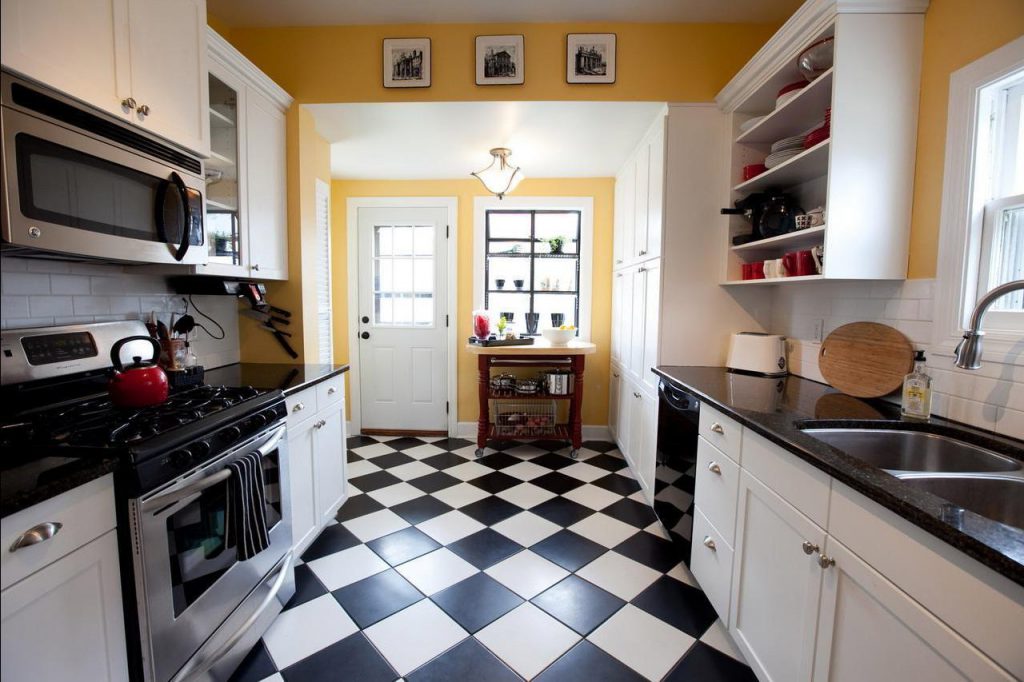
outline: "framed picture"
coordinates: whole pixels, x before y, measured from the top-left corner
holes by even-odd
[[[616,71],[616,34],[567,34],[567,83],[614,83]]]
[[[383,40],[383,83],[385,88],[430,87],[431,82],[431,42],[429,38],[393,38]]]
[[[512,85],[524,83],[524,35],[486,35],[476,37],[476,85]]]

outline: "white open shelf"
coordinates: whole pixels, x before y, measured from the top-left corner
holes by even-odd
[[[826,175],[828,168],[829,146],[830,140],[826,139],[818,144],[789,159],[783,163],[747,181],[735,186],[733,190],[737,192],[750,193],[762,190],[771,187],[785,187]]]
[[[792,232],[781,235],[731,247],[731,250],[749,261],[759,260],[788,250],[801,250],[823,243],[826,226],[822,225]]]
[[[721,283],[724,286],[762,286],[804,282],[826,279],[823,275],[809,275],[807,276],[799,276],[741,280],[726,281]]]
[[[208,195],[206,199],[207,207],[216,210],[229,211],[234,212],[238,210],[236,205],[230,204],[226,201],[212,198]]]
[[[737,137],[736,142],[743,144],[770,144],[789,136],[808,130],[823,122],[826,108],[831,108],[833,72],[831,68],[804,88],[790,100],[766,116],[756,125]]]
[[[211,127],[214,128],[234,128],[236,125],[236,121],[224,113],[223,113],[212,106],[210,106],[208,110],[209,111]]]

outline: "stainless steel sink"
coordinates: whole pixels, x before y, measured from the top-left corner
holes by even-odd
[[[1022,470],[1021,462],[987,449],[950,437],[921,431],[855,428],[808,428],[804,432],[850,455],[875,466],[893,472],[1013,472]]]
[[[906,475],[901,477],[906,484],[939,497],[959,507],[969,510],[987,518],[1012,526],[1024,529],[1024,478],[1000,476],[940,475]]]

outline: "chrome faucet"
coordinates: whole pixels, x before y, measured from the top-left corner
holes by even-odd
[[[969,329],[965,330],[963,337],[955,349],[955,363],[958,368],[974,370],[981,368],[982,343],[985,332],[980,329],[983,316],[989,307],[998,299],[1005,295],[1018,290],[1024,290],[1024,279],[1007,282],[994,288],[982,297],[975,308],[971,316]]]

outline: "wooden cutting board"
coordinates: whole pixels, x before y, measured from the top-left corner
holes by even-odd
[[[826,380],[835,388],[851,396],[871,398],[886,395],[900,388],[905,375],[912,371],[914,352],[912,344],[900,331],[886,325],[870,322],[857,322],[838,327],[823,341],[819,353],[819,369]]]

